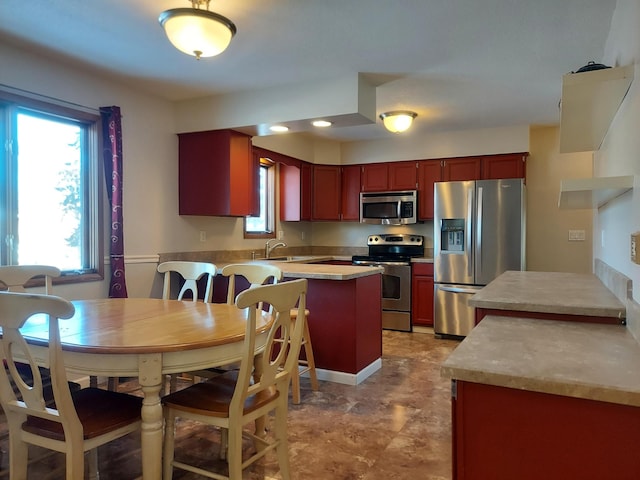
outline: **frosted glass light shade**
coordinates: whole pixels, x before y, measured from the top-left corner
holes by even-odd
[[[412,125],[413,119],[418,115],[414,112],[408,111],[393,111],[382,113],[380,116],[386,129],[393,133],[400,133],[405,131]]]
[[[228,46],[236,31],[235,25],[227,18],[210,11],[192,8],[179,8],[165,11],[159,16],[159,21],[171,43],[179,50],[197,58],[214,56],[223,52]]]

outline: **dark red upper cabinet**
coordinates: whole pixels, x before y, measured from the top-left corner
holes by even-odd
[[[443,160],[443,181],[458,181],[477,180],[481,179],[481,166],[482,162],[480,157],[466,157],[462,158],[452,158]]]
[[[441,160],[424,160],[418,162],[418,200],[419,204],[418,211],[418,219],[425,220],[433,219],[434,215],[434,183],[442,180],[442,171]]]
[[[526,160],[529,153],[516,153],[514,154],[503,154],[488,156],[482,158],[482,179],[489,179],[526,178]]]
[[[389,176],[389,182],[388,189],[393,191],[404,190],[415,190],[417,187],[417,161],[402,161],[398,162],[390,163],[388,168]]]
[[[306,221],[311,220],[312,216],[313,190],[312,177],[313,168],[312,170],[312,165],[306,162],[301,162],[300,166],[301,170],[301,220]]]
[[[236,216],[254,215],[259,213],[258,193],[259,159],[252,152],[251,137],[231,129],[179,134],[179,215]]]
[[[341,167],[336,165],[313,165],[313,173],[312,177],[313,187],[312,220],[327,221],[339,221],[341,216]]]
[[[357,165],[348,166],[342,167],[342,193],[341,206],[342,212],[341,221],[359,221],[360,215],[360,198],[361,176],[361,168]]]
[[[380,163],[378,164],[370,164],[362,165],[361,173],[362,189],[363,192],[372,192],[387,191],[389,183],[389,163]]]
[[[311,164],[301,161],[292,161],[288,160],[287,163],[279,162],[280,198],[280,221],[307,221],[311,220],[312,189],[312,168]]]
[[[280,221],[299,221],[302,219],[301,210],[301,170],[299,166],[295,165],[289,165],[282,163],[279,165],[280,195]]]

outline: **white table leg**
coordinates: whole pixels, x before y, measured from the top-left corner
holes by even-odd
[[[139,358],[139,382],[144,396],[142,409],[141,448],[143,480],[157,480],[162,478],[162,459],[163,425],[162,405],[160,399],[160,391],[163,384],[162,365],[162,354],[142,354]]]

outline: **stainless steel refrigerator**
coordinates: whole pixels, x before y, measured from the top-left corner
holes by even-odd
[[[434,330],[438,336],[466,336],[475,325],[475,309],[467,304],[470,297],[506,270],[525,270],[525,187],[522,179],[507,179],[452,182],[439,182],[435,184],[434,203]]]

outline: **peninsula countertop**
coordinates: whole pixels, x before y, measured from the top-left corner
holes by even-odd
[[[625,318],[626,307],[594,274],[585,274],[554,272],[508,271],[498,277],[469,299],[469,305],[479,308],[531,312],[537,312],[576,315]]]
[[[441,366],[442,377],[464,381],[634,406],[640,406],[640,346],[628,329],[621,325],[610,325],[487,316],[472,331]]]
[[[281,259],[262,259],[246,261],[241,263],[270,263],[281,269],[284,277],[293,278],[301,278],[325,280],[332,280],[345,281],[382,273],[383,269],[380,267],[370,266],[336,265],[324,263],[314,263],[333,259],[333,257],[323,256],[294,256]],[[219,273],[224,266],[231,263],[239,263],[241,262],[215,262]]]

